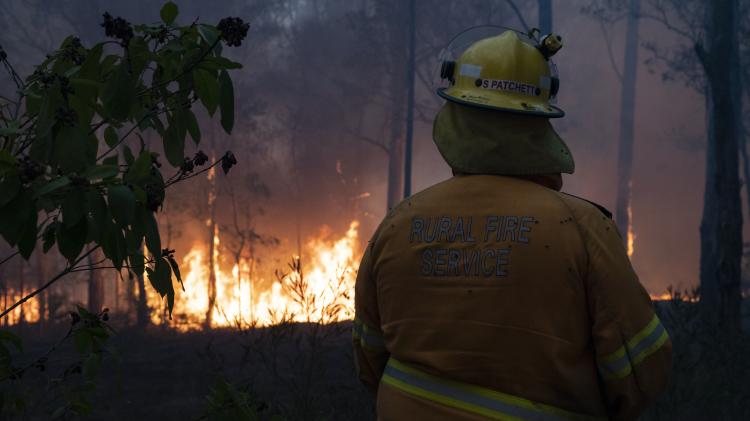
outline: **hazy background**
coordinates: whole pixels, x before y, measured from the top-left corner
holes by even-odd
[[[267,275],[298,250],[296,246],[328,225],[332,235],[342,235],[354,219],[361,222],[360,240],[363,245],[385,213],[389,156],[381,145],[389,145],[405,103],[406,28],[402,25],[407,2],[391,1],[300,0],[250,1],[178,1],[181,22],[200,21],[216,22],[223,16],[240,16],[252,24],[247,40],[229,54],[246,66],[234,74],[238,108],[237,125],[231,137],[221,134],[204,120],[204,151],[218,155],[231,148],[241,163],[228,177],[219,176],[217,201],[219,222],[229,226],[237,213],[262,237],[279,240],[255,243],[253,255]],[[702,206],[705,152],[704,97],[681,81],[664,80],[665,67],[642,47],[638,58],[632,191],[633,226],[636,237],[632,259],[641,280],[652,294],[662,293],[668,284],[691,286],[698,282],[699,254],[699,226]],[[564,191],[590,199],[614,210],[616,190],[617,135],[619,128],[620,83],[607,54],[607,42],[599,22],[580,10],[590,2],[553,0],[553,30],[563,36],[564,48],[555,57],[562,83],[557,103],[567,114],[552,123],[572,149],[576,163],[576,173],[565,177]],[[414,192],[450,177],[450,170],[438,154],[431,138],[431,122],[441,102],[430,85],[438,69],[437,54],[460,29],[487,23],[523,28],[507,1],[417,1],[417,106],[414,141]],[[68,33],[78,33],[85,43],[102,38],[101,15],[105,10],[134,22],[157,21],[160,2],[137,0],[127,2],[83,0],[54,2],[2,0],[0,4],[0,42],[20,69],[27,72]],[[159,221],[179,256],[193,243],[205,239],[205,187],[200,181],[173,190]],[[640,43],[656,43],[667,52],[684,44],[682,39],[650,19],[640,20]],[[607,26],[615,64],[622,68],[625,21]],[[514,1],[529,26],[537,26],[537,1]]]

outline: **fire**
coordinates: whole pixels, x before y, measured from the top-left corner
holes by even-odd
[[[17,307],[2,319],[2,323],[6,325],[18,325],[22,320],[26,323],[37,323],[40,319],[40,303],[38,298],[34,298],[24,303],[26,304]],[[3,299],[5,302],[4,309],[28,295],[31,291],[26,291],[20,292],[13,289],[8,289],[5,293]]]
[[[632,257],[634,252],[634,243],[636,236],[633,231],[632,214],[632,205],[629,204],[627,210],[628,217],[627,240],[627,251],[628,257]]]
[[[331,238],[330,230],[324,229],[318,237],[310,239],[305,246],[305,258],[294,257],[286,273],[278,273],[270,287],[260,288],[268,284],[261,278],[252,279],[250,268],[252,263],[244,258],[230,266],[220,253],[220,235],[217,227],[213,233],[214,271],[216,282],[216,301],[211,313],[211,327],[242,325],[266,326],[282,322],[320,322],[327,323],[354,318],[354,288],[359,252],[359,221],[353,221],[344,235],[339,238]],[[197,244],[183,257],[181,269],[185,286],[185,292],[177,287],[172,321],[164,318],[164,303],[154,292],[149,293],[149,306],[154,310],[151,316],[153,323],[158,324],[165,322],[181,330],[187,330],[203,327],[209,307],[208,291],[210,270],[207,245]]]

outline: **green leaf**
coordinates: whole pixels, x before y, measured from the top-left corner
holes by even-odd
[[[12,170],[16,169],[16,159],[8,151],[4,150],[0,150],[0,175],[3,175]]]
[[[88,227],[88,241],[94,241],[100,244],[103,243],[103,231],[112,224],[112,217],[108,210],[107,204],[101,192],[97,189],[91,189],[87,195],[87,201],[89,205],[89,209],[90,215]]]
[[[170,1],[165,3],[160,12],[160,16],[163,22],[169,25],[173,23],[176,18],[178,14],[178,8],[176,4]]]
[[[21,187],[20,181],[16,174],[8,174],[0,180],[0,207],[4,206],[14,198],[20,189]]]
[[[88,168],[82,175],[88,179],[91,180],[105,179],[114,177],[119,174],[119,170],[118,166],[114,165],[97,165]]]
[[[125,233],[125,237],[128,257],[134,254],[142,254],[143,236],[142,231],[135,229],[131,230],[127,230]],[[133,223],[134,227],[136,223],[141,221],[137,221]]]
[[[147,43],[144,38],[140,36],[136,36],[130,40],[128,50],[128,57],[130,61],[130,70],[132,74],[137,76],[141,74],[151,58],[151,53]]]
[[[163,136],[165,131],[165,128],[163,123],[159,117],[158,114],[157,116],[153,116],[149,119],[151,127],[152,127],[156,130],[158,134]]]
[[[107,80],[103,89],[102,97],[105,112],[114,119],[121,120],[125,120],[128,116],[132,106],[136,98],[136,89],[134,80],[129,70],[127,61],[123,59],[117,67],[114,74]]]
[[[161,245],[157,222],[154,213],[144,209],[144,213],[143,217],[144,223],[144,230],[147,249],[156,257],[161,257]]]
[[[52,128],[56,121],[55,117],[58,109],[65,105],[65,102],[61,92],[60,81],[55,81],[45,92],[42,97],[39,110],[36,127],[37,137],[45,137],[50,134]]]
[[[193,71],[193,76],[196,94],[203,104],[210,116],[213,116],[218,106],[219,100],[219,83],[216,77],[206,70],[200,68]]]
[[[109,223],[104,229],[102,237],[102,249],[105,256],[112,261],[114,267],[119,271],[121,268],[123,262],[127,255],[127,244],[121,228],[113,223]]]
[[[197,27],[199,33],[201,37],[209,46],[215,44],[218,40],[219,34],[218,30],[214,26],[203,24],[199,24]]]
[[[73,340],[74,338],[74,346],[77,352],[82,354],[88,351],[93,345],[93,339],[91,335],[87,329],[79,329],[74,332]]]
[[[78,223],[88,211],[86,200],[86,194],[85,190],[79,189],[74,189],[66,194],[62,202],[62,212],[63,222],[65,226],[70,227]]]
[[[84,246],[86,241],[88,224],[86,219],[82,217],[75,226],[68,227],[64,224],[59,224],[57,233],[56,233],[58,248],[61,254],[72,264],[80,254]]]
[[[102,160],[102,164],[117,167],[119,166],[119,157],[117,153],[114,154]]]
[[[164,49],[167,51],[174,53],[181,53],[185,51],[187,49],[185,45],[178,40],[174,39],[168,41],[165,46]]]
[[[225,70],[222,70],[219,75],[220,91],[220,100],[221,124],[227,134],[230,134],[233,128],[234,122],[235,105],[234,96],[234,90],[231,78]]]
[[[98,244],[102,244],[102,230],[104,226],[96,224],[92,216],[86,216],[87,226],[87,234],[86,243],[94,242]]]
[[[243,67],[240,63],[232,61],[225,57],[217,56],[206,56],[199,66],[200,67],[213,70],[232,69],[240,69]]]
[[[148,190],[152,200],[154,204],[163,204],[165,197],[165,186],[163,178],[160,172],[153,169],[148,180],[144,186],[144,188]]]
[[[70,184],[71,181],[68,176],[63,176],[53,180],[45,184],[37,191],[36,195],[40,196],[51,193],[57,190]]]
[[[123,148],[123,154],[125,161],[127,165],[133,165],[134,159],[134,155],[131,149],[128,145],[124,145]]]
[[[112,126],[108,126],[105,130],[104,133],[104,137],[106,144],[110,147],[114,147],[119,141],[119,137],[116,131]]]
[[[6,342],[11,344],[19,351],[23,350],[21,338],[9,331],[5,330],[0,330],[0,342]]]
[[[21,239],[25,231],[28,216],[32,213],[36,213],[36,208],[30,194],[22,190],[17,193],[15,197],[4,206],[0,208],[0,233],[10,246],[16,246]]]
[[[79,75],[88,79],[98,79],[100,75],[100,61],[102,56],[104,44],[98,43],[89,50],[83,63],[82,63]]]
[[[47,226],[43,234],[43,253],[47,253],[55,243],[56,239],[55,236],[57,228],[58,222],[54,221]]]
[[[166,295],[167,299],[169,317],[170,321],[172,318],[172,313],[174,306],[175,293],[174,290],[173,286],[171,284],[171,278],[170,280],[170,288]]]
[[[109,208],[120,227],[124,228],[131,224],[133,220],[135,208],[135,196],[131,190],[127,187],[122,185],[109,186],[107,198],[109,204]]]
[[[197,146],[200,142],[201,138],[201,133],[199,124],[195,115],[192,111],[188,109],[185,113],[185,123],[188,131],[192,139]]]
[[[180,129],[174,122],[167,130],[163,139],[163,145],[166,158],[171,165],[178,168],[183,162],[184,158],[184,145],[185,137],[178,134]]]
[[[169,264],[162,258],[156,259],[154,270],[147,268],[147,272],[149,276],[149,280],[155,291],[159,293],[163,297],[168,293],[171,285],[171,270]]]
[[[88,190],[87,196],[87,200],[91,216],[94,224],[100,227],[104,227],[108,225],[111,220],[106,201],[100,191],[96,189]]]
[[[184,283],[183,282],[179,268],[179,267],[176,261],[172,255],[169,255],[167,258],[172,270],[172,271],[177,279],[181,286],[183,291],[185,291]]]
[[[139,277],[143,276],[145,268],[145,256],[141,253],[134,253],[129,256],[129,260],[131,268],[135,275]]]
[[[82,374],[87,379],[93,379],[96,375],[98,371],[101,364],[101,353],[92,353],[86,360],[83,365]]]
[[[136,202],[143,204],[147,203],[147,199],[148,197],[146,191],[142,188],[138,186],[134,186],[133,189],[134,194],[136,199]]]
[[[125,174],[123,179],[126,183],[139,184],[148,179],[151,167],[152,161],[151,153],[147,151],[143,151],[138,157],[130,166]]]
[[[18,249],[21,255],[24,259],[28,260],[34,249],[37,241],[38,227],[37,225],[38,221],[38,214],[36,210],[26,215],[27,218],[24,227],[24,229],[18,244]]]
[[[93,157],[91,151],[90,138],[86,130],[79,127],[73,127],[63,126],[54,137],[53,146],[53,152],[54,162],[62,168],[64,172],[81,172],[90,164],[94,164],[96,151],[94,150]],[[96,148],[96,144],[92,147]]]
[[[104,86],[104,84],[95,80],[79,78],[71,78],[70,82],[73,87],[78,89],[75,90],[78,98],[82,101],[86,99],[90,101],[94,99],[92,98],[81,97],[79,90],[82,89],[89,89],[93,91],[100,89]]]

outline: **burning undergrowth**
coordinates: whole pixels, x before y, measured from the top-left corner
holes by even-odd
[[[214,230],[213,244],[195,243],[182,258],[182,269],[185,289],[177,292],[175,299],[175,309],[170,320],[161,298],[154,292],[148,291],[148,303],[151,310],[151,321],[155,324],[166,324],[181,330],[236,326],[267,326],[288,322],[319,322],[328,323],[351,319],[354,315],[354,287],[360,254],[359,245],[359,222],[353,221],[346,232],[340,237],[335,236],[328,227],[323,227],[319,235],[308,240],[304,247],[303,256],[292,256],[286,268],[264,276],[255,270],[255,262],[243,257],[233,264],[229,257],[220,252],[221,238],[218,228]],[[215,295],[214,303],[210,303],[212,295]]]

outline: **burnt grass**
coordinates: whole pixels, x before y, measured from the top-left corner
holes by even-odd
[[[83,419],[110,420],[184,420],[211,419],[207,397],[219,379],[225,380],[250,397],[260,419],[307,420],[375,420],[373,397],[357,382],[351,351],[351,321],[327,325],[309,324],[289,324],[271,328],[241,329],[232,328],[182,333],[153,325],[146,330],[133,328],[118,329],[111,341],[113,352],[107,356],[96,378],[96,386],[89,394],[93,412]],[[704,328],[697,316],[695,303],[676,301],[657,303],[657,310],[674,343],[674,367],[669,389],[641,419],[648,420],[731,420],[750,419],[750,342],[747,334],[726,335]],[[29,419],[46,419],[54,408],[39,391],[46,389],[39,375],[29,375],[18,383],[39,396],[30,400]],[[43,354],[53,343],[49,340],[40,340],[32,325],[23,334],[27,343],[25,350],[28,355]],[[47,372],[60,370],[76,355],[70,346],[63,346],[52,354]],[[45,332],[45,338],[64,336],[64,329],[59,331]]]
[[[135,328],[118,329],[110,340],[111,349],[96,377],[95,389],[89,394],[93,412],[83,419],[109,420],[186,420],[211,419],[207,397],[218,381],[225,381],[250,397],[260,419],[307,420],[375,420],[373,397],[356,379],[351,348],[351,321],[325,325],[295,323],[266,328],[244,329],[230,328],[182,332],[153,325],[144,330]],[[77,357],[70,343],[52,353],[46,372],[60,373]],[[27,326],[24,333],[26,353],[30,356],[42,355],[55,343],[49,340],[33,340],[40,335],[32,331],[35,326]],[[47,404],[42,396],[30,396],[29,419],[46,419],[60,402]],[[49,385],[49,377],[32,371],[22,381],[27,389],[40,391]],[[43,336],[53,338],[63,337],[66,331],[61,326]]]

